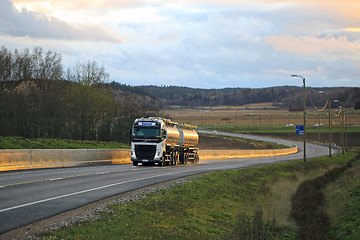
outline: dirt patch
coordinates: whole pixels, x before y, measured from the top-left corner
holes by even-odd
[[[200,149],[221,150],[227,149],[234,150],[232,149],[241,150],[247,150],[268,149],[272,149],[277,148],[276,143],[275,145],[270,143],[258,141],[255,141],[247,139],[229,137],[217,135],[201,134],[199,134],[199,142],[198,146]]]

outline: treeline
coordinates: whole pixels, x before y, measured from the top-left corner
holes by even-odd
[[[271,102],[279,107],[302,106],[303,102],[303,89],[299,87],[286,86],[257,89],[241,88],[209,89],[197,89],[185,87],[167,86],[131,86],[114,82],[108,83],[110,78],[103,66],[99,66],[95,61],[86,61],[66,70],[63,69],[61,54],[39,48],[10,51],[3,45],[0,50],[0,136],[17,136],[31,138],[51,138],[112,141],[127,142],[128,132],[134,119],[141,116],[158,115],[159,108],[166,108],[174,105],[186,107],[215,106],[223,105],[236,106],[254,103]],[[331,98],[341,101],[347,107],[360,108],[360,88],[330,88],[326,89],[314,88],[307,88],[307,102],[309,106],[313,103],[320,108],[325,102],[328,96],[319,94],[320,90],[328,92]],[[335,103],[331,106],[337,107]]]
[[[255,103],[271,102],[275,105],[280,107],[303,106],[303,91],[302,87],[287,86],[277,87],[261,88],[257,89],[241,88],[209,89],[197,89],[185,87],[169,86],[140,86],[132,87],[125,85],[117,84],[116,89],[125,89],[134,93],[147,95],[157,100],[162,107],[168,107],[174,105],[188,107],[211,106],[227,105],[228,106],[238,106]],[[314,104],[319,107],[324,105],[328,97],[327,95],[319,94],[319,91],[324,91],[329,94],[332,100],[339,100],[347,107],[354,107],[356,103],[360,104],[360,88],[347,88],[343,87],[329,88],[309,88],[307,90],[307,106]],[[335,103],[332,107],[337,107]]]
[[[150,110],[157,112],[157,104],[151,104],[151,98],[139,97],[134,101],[133,94],[115,90],[107,83],[109,75],[102,66],[100,66],[94,61],[79,63],[71,69],[63,70],[61,55],[50,51],[44,52],[41,48],[10,51],[4,45],[0,51],[0,136],[19,136],[29,138],[51,138],[93,140],[116,141],[126,142],[128,132],[135,117],[144,115]]]

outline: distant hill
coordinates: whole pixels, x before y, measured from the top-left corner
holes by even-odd
[[[109,84],[116,91],[126,92],[132,96],[137,98],[143,102],[147,99],[150,105],[162,108],[168,108],[172,106],[180,106],[189,108],[203,106],[217,106],[221,105],[238,106],[249,104],[271,102],[276,106],[282,107],[303,106],[303,91],[302,87],[290,86],[283,86],[251,89],[249,88],[235,88],[213,89],[199,89],[186,87],[170,86],[130,86],[113,82]],[[314,104],[319,107],[324,105],[328,96],[324,94],[319,94],[319,90],[329,93],[332,100],[338,100],[344,103],[344,107],[354,107],[355,103],[360,101],[360,88],[352,87],[336,87],[334,88],[307,88],[307,105]],[[337,107],[335,103],[332,107]]]

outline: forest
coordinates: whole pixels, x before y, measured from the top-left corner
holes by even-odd
[[[303,105],[303,88],[294,86],[283,86],[251,89],[249,88],[235,88],[213,89],[198,89],[186,87],[172,86],[130,86],[113,82],[109,84],[115,89],[120,89],[124,91],[129,91],[135,94],[146,95],[156,100],[162,108],[168,108],[172,106],[179,106],[191,108],[205,106],[240,106],[248,104],[271,102],[275,106],[282,108],[286,108]],[[327,100],[329,94],[332,100],[337,100],[343,103],[345,107],[350,108],[360,105],[360,88],[354,87],[317,88],[307,87],[306,93],[307,95],[307,105],[310,106],[313,104],[317,106],[323,106]],[[321,94],[318,92],[324,92],[327,94]],[[335,103],[332,107],[338,107]]]
[[[111,141],[127,142],[129,130],[134,119],[143,116],[156,116],[160,110],[175,106],[190,108],[225,105],[230,106],[239,106],[254,103],[271,102],[280,108],[303,105],[303,91],[301,87],[288,86],[253,89],[244,88],[198,89],[175,86],[131,86],[112,81],[104,67],[91,60],[78,63],[73,67],[65,70],[63,68],[61,54],[37,47],[32,50],[27,49],[10,51],[3,45],[0,50],[0,136],[16,136],[28,138],[46,138]],[[351,107],[360,108],[360,88],[351,88],[340,87],[327,89],[313,88],[307,88],[307,105],[314,104],[322,107],[328,97],[318,93],[320,90],[328,93],[332,99],[336,99],[342,102],[345,107]],[[338,107],[334,103],[332,107]]]
[[[144,96],[137,95],[130,92],[126,93],[119,90],[115,91],[108,85],[109,75],[102,66],[98,65],[95,61],[89,61],[78,63],[71,69],[63,70],[61,55],[50,51],[45,52],[40,48],[35,48],[31,51],[27,49],[20,51],[16,50],[12,52],[3,46],[0,50],[0,136],[16,136],[28,138],[48,138],[69,139],[115,141],[126,142],[133,119],[151,111],[157,112],[157,105],[151,103],[153,100]]]

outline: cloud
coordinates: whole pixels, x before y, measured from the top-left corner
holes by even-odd
[[[347,37],[343,36],[336,38],[330,35],[323,38],[321,37],[304,36],[282,35],[278,36],[274,35],[265,38],[266,42],[272,45],[279,51],[283,51],[301,56],[305,56],[313,59],[317,59],[323,61],[337,61],[345,59],[360,60],[360,43],[357,41],[352,42],[348,41]]]
[[[359,50],[360,38],[359,28],[360,16],[360,0],[304,0],[300,1],[290,0],[123,0],[116,1],[110,0],[13,0],[13,4],[7,0],[0,0],[0,41],[14,48],[41,46],[61,53],[65,63],[72,63],[78,60],[95,59],[109,71],[113,80],[132,85],[150,84],[179,85],[210,88],[233,87],[255,87],[291,84],[288,75],[296,73],[306,75],[309,84],[335,86],[339,84],[340,79],[352,86],[360,86],[358,82],[360,58]],[[59,43],[58,39],[70,40]]]
[[[120,37],[115,33],[101,26],[95,25],[71,25],[53,17],[48,17],[41,13],[29,11],[25,9],[18,11],[9,0],[0,0],[1,4],[0,13],[0,34],[21,37],[43,38],[65,40],[80,40],[93,41],[121,42]]]

